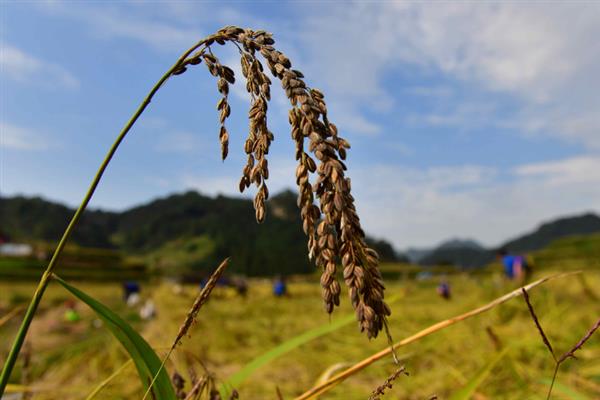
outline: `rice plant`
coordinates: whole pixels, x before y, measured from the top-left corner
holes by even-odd
[[[323,92],[308,87],[301,72],[293,69],[290,59],[274,47],[275,41],[269,32],[228,26],[200,41],[183,53],[175,63],[158,81],[117,137],[97,172],[84,198],[60,240],[32,298],[0,377],[0,393],[3,393],[32,320],[71,233],[81,217],[118,147],[159,90],[169,79],[182,74],[190,67],[205,64],[210,74],[218,78],[217,87],[223,97],[217,105],[221,126],[219,135],[223,159],[227,158],[229,134],[224,124],[231,111],[227,99],[230,85],[236,81],[233,70],[220,62],[213,52],[213,47],[230,43],[238,48],[247,91],[251,94],[250,129],[244,148],[249,160],[243,170],[239,188],[242,192],[253,184],[258,188],[254,201],[257,222],[264,221],[266,213],[265,202],[270,194],[266,184],[269,174],[267,158],[270,144],[274,137],[267,124],[267,110],[270,97],[271,80],[257,54],[262,56],[272,75],[279,79],[291,105],[289,118],[296,147],[295,159],[298,163],[296,175],[299,192],[298,204],[301,210],[304,231],[308,237],[308,254],[323,271],[321,280],[325,309],[330,314],[339,303],[340,287],[336,274],[336,265],[339,258],[344,268],[344,276],[361,330],[374,338],[382,329],[391,310],[383,300],[384,285],[379,271],[377,253],[367,246],[350,190],[350,180],[345,175],[346,166],[343,161],[350,144],[339,135],[336,126],[329,121]],[[310,184],[310,173],[317,173],[316,183]],[[320,201],[320,208],[315,205],[315,196]]]
[[[204,395],[211,399],[218,399],[227,392],[232,400],[239,397],[238,393],[233,387],[241,383],[263,365],[305,343],[341,328],[356,318],[360,329],[369,338],[375,338],[383,329],[390,343],[389,347],[325,379],[298,396],[297,400],[311,399],[331,390],[341,382],[382,358],[393,355],[395,371],[384,382],[373,389],[371,399],[379,398],[400,381],[407,368],[400,365],[394,350],[492,309],[523,293],[535,324],[556,363],[555,378],[560,365],[580,349],[598,328],[597,322],[580,341],[561,357],[557,358],[528,299],[527,291],[557,276],[544,278],[499,297],[487,304],[434,324],[396,343],[392,342],[387,320],[392,311],[384,299],[384,286],[377,253],[367,245],[355,206],[345,161],[350,144],[339,134],[336,126],[329,118],[324,93],[308,85],[303,73],[293,68],[290,59],[276,47],[272,34],[265,31],[228,26],[198,42],[184,52],[174,64],[157,82],[119,134],[96,173],[85,196],[61,238],[29,304],[0,376],[0,396],[4,394],[35,314],[50,282],[54,281],[93,310],[128,353],[130,360],[97,386],[86,398],[91,399],[132,363],[136,368],[145,398],[166,399],[196,399]],[[163,85],[192,68],[206,68],[215,79],[221,98],[217,104],[220,126],[218,135],[223,161],[229,153],[229,134],[226,123],[232,111],[228,101],[230,87],[236,80],[233,69],[221,62],[216,53],[218,46],[231,45],[237,48],[246,89],[250,95],[249,130],[244,146],[247,162],[242,171],[239,186],[241,193],[252,186],[256,188],[254,206],[256,222],[264,222],[267,212],[269,167],[267,158],[274,135],[269,129],[267,117],[272,81],[267,72],[279,81],[290,103],[289,120],[297,165],[295,177],[299,195],[297,201],[304,231],[307,237],[307,253],[321,271],[320,284],[325,311],[330,314],[340,304],[341,286],[338,279],[343,278],[354,314],[334,321],[329,325],[308,331],[259,356],[219,386],[213,373],[206,368],[200,377],[195,371],[190,372],[190,389],[185,393],[185,380],[176,370],[170,378],[165,366],[177,346],[190,330],[220,275],[227,266],[227,259],[216,269],[208,283],[193,303],[165,356],[161,359],[150,345],[125,321],[101,302],[59,277],[58,261],[70,236],[90,201],[106,169],[121,143]],[[506,353],[504,348],[453,398],[468,398]],[[22,311],[16,308],[0,320],[0,326]],[[552,392],[553,378],[548,395]]]

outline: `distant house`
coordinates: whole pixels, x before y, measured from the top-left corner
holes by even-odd
[[[27,257],[33,255],[33,248],[30,244],[16,243],[0,243],[0,255],[6,256],[17,257]]]

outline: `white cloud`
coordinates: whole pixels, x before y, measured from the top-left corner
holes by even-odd
[[[494,247],[509,238],[532,229],[541,222],[561,216],[590,211],[600,212],[600,157],[585,156],[547,162],[524,164],[506,171],[478,165],[456,166],[438,166],[421,169],[402,165],[379,165],[351,170],[352,185],[358,211],[366,233],[387,239],[400,249],[412,246],[429,246],[452,237],[470,237]],[[213,172],[182,177],[183,186],[209,194],[239,195],[237,175]],[[271,194],[287,188],[294,188],[294,162],[276,158],[270,165],[272,175],[268,182]],[[255,195],[255,188],[245,191],[244,198]]]
[[[344,111],[355,117],[367,118],[365,111],[385,112],[385,103],[391,110],[394,106],[388,82],[399,69],[415,66],[421,71],[439,72],[467,84],[473,84],[488,91],[512,95],[524,105],[511,117],[517,130],[559,137],[600,149],[600,81],[596,78],[600,60],[600,3],[554,3],[442,2],[434,4],[423,2],[356,3],[331,3],[325,8],[306,7],[303,11],[304,18],[299,22],[310,68],[328,87],[328,92],[335,96],[334,104],[341,104]],[[462,123],[464,120],[454,120],[449,123]],[[433,123],[444,122],[437,118]]]
[[[454,94],[454,90],[447,86],[427,86],[422,85],[418,86],[414,86],[406,88],[406,92],[412,95],[434,98],[446,99],[450,97]]]
[[[15,47],[3,42],[0,46],[0,70],[3,76],[6,76],[16,81],[48,87],[55,87],[71,89],[77,89],[80,84],[78,79],[63,67],[59,65],[39,59]]]
[[[145,16],[139,9],[135,12],[127,12],[126,8],[105,4],[100,7],[93,6],[89,3],[81,4],[59,1],[53,1],[39,4],[43,10],[53,14],[70,18],[83,22],[98,38],[117,39],[124,38],[138,41],[157,49],[178,52],[191,46],[204,35],[196,29],[183,26],[174,22],[167,21],[164,17],[171,17],[185,11],[188,7],[164,7],[163,3],[153,3],[151,7],[144,7],[144,10],[157,11],[155,15]],[[129,5],[135,6],[135,2]]]
[[[382,165],[357,171],[353,175],[353,187],[357,201],[357,207],[366,231],[389,240],[400,249],[410,246],[426,246],[453,237],[472,237],[488,245],[497,245],[504,240],[531,229],[542,221],[552,219],[560,215],[574,214],[590,210],[600,212],[600,158],[581,157],[556,161],[522,165],[508,172],[510,179],[497,180],[497,170],[477,166],[461,167],[433,167],[421,170],[412,167]]]
[[[171,184],[172,186],[172,182],[168,179],[160,177],[152,176],[148,176],[144,178],[143,177],[144,182],[161,189],[172,189]]]
[[[227,176],[204,175],[200,176],[196,175],[186,175],[181,179],[183,184],[186,188],[196,190],[203,194],[212,196],[219,195],[239,195],[239,191],[237,191],[238,181],[235,177],[227,175]],[[245,195],[249,196],[249,191],[246,189]]]
[[[518,176],[527,177],[534,179],[543,179],[548,185],[559,186],[565,184],[577,183],[586,184],[600,184],[600,157],[585,156],[581,156],[562,160],[523,165],[516,168],[515,172]]]
[[[410,4],[386,3],[380,15],[382,24],[395,18],[400,17],[391,30],[391,38],[401,40],[392,45],[405,47],[398,55],[403,60],[432,66],[465,79],[476,79],[492,88],[503,90],[516,91],[525,96],[540,100],[547,98],[547,91],[576,71],[578,63],[560,56],[571,51],[570,45],[582,35],[593,33],[594,18],[578,18],[584,27],[575,31],[565,23],[565,15],[572,17],[582,17],[587,11],[581,7],[509,4],[488,3],[446,3],[434,6],[430,4]],[[556,79],[551,81],[544,79],[550,76]]]
[[[337,101],[333,102],[329,102],[328,106],[330,115],[335,115],[335,122],[342,131],[348,131],[359,134],[372,136],[380,133],[383,129],[381,125],[366,117],[359,112],[351,103]]]
[[[405,122],[436,127],[451,127],[455,131],[499,125],[527,133],[555,136],[590,147],[589,155],[517,166],[506,171],[475,165],[420,168],[400,165],[367,166],[349,162],[358,209],[367,232],[391,240],[396,246],[427,245],[455,236],[473,237],[491,245],[557,215],[585,211],[592,205],[600,212],[600,160],[592,152],[600,148],[600,82],[597,78],[597,67],[600,63],[600,6],[594,3],[563,4],[457,2],[423,3],[414,2],[346,3],[332,2],[319,5],[298,2],[297,19],[255,24],[273,29],[279,48],[286,50],[296,67],[306,72],[308,84],[324,88],[333,121],[343,130],[368,135],[380,135],[376,142],[398,150],[398,154],[418,154],[418,148],[407,147],[382,124],[394,113],[405,119],[404,109],[395,90],[417,96],[424,113],[407,117]],[[149,8],[127,3],[102,5],[55,2],[45,8],[58,16],[81,22],[97,38],[141,44],[163,51],[180,51],[202,35],[197,29],[207,21],[188,17],[199,10],[188,3],[169,9],[162,3],[151,3]],[[168,124],[160,118],[140,120],[143,127],[156,131],[155,150],[191,154],[218,159],[217,131],[207,136],[183,131],[161,136]],[[227,167],[200,171],[175,179],[157,178],[151,185],[170,190],[183,186],[211,194],[236,195],[240,171]],[[60,68],[12,48],[12,53],[2,57],[2,67],[14,80],[52,70],[56,81],[68,84],[69,78],[61,78]],[[4,123],[2,127],[2,147],[25,150],[41,149],[46,145],[34,131]],[[295,185],[293,159],[270,159],[271,177],[267,183],[272,193]],[[273,84],[273,111],[284,114],[288,104],[277,83]],[[248,98],[238,67],[239,83],[232,89],[232,101]],[[247,17],[228,9],[215,18],[221,21],[228,11],[236,21]],[[501,104],[507,99],[516,111],[508,112]],[[405,78],[407,89],[399,88],[398,74]],[[201,155],[203,146],[211,146],[210,156]],[[273,116],[269,121],[276,124],[287,119]],[[236,67],[240,62],[236,59],[229,64]],[[221,60],[234,60],[225,54]],[[256,193],[252,187],[245,196]]]
[[[190,174],[184,175],[181,179],[182,185],[187,188],[197,190],[204,194],[213,195],[221,194],[225,195],[240,196],[238,186],[241,175],[241,169],[239,174],[222,172],[220,174],[218,170],[210,170],[205,173],[199,174]],[[269,169],[270,175],[267,181],[267,185],[271,194],[275,194],[283,190],[296,187],[295,178],[296,163],[293,159],[283,158],[269,158]],[[254,185],[244,191],[243,197],[253,197],[257,191]]]
[[[175,153],[190,153],[203,154],[203,148],[207,146],[206,135],[202,135],[198,133],[179,131],[172,132],[159,136],[156,142],[155,150],[160,152]]]
[[[48,143],[35,132],[29,129],[5,122],[0,122],[0,147],[15,150],[30,151],[43,150],[49,147]]]
[[[406,117],[406,121],[413,125],[423,125],[437,127],[441,126],[458,128],[460,130],[470,130],[490,126],[494,126],[503,125],[503,122],[499,120],[496,114],[497,110],[495,105],[491,102],[483,103],[476,103],[464,102],[452,106],[451,110],[436,111],[436,110],[419,114],[411,114]]]

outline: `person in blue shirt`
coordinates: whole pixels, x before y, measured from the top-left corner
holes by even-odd
[[[279,297],[285,296],[287,293],[287,287],[285,281],[283,277],[277,277],[274,282],[273,285],[273,292],[274,296]]]
[[[133,281],[127,281],[123,283],[123,298],[125,302],[128,302],[131,296],[135,294],[139,295],[140,291],[140,286],[137,282]]]
[[[525,257],[521,255],[513,255],[509,253],[507,249],[503,248],[498,251],[498,256],[501,260],[504,270],[504,274],[508,279],[517,281],[518,282],[525,282],[528,278],[530,274],[531,270],[529,266]]]

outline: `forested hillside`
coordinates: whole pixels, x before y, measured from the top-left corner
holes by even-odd
[[[268,203],[268,216],[263,224],[256,224],[251,200],[221,196],[213,198],[190,191],[185,193],[173,195],[119,213],[94,210],[85,213],[73,235],[72,242],[83,247],[93,247],[118,249],[129,255],[136,255],[145,259],[152,267],[175,270],[202,269],[210,268],[227,256],[232,256],[232,271],[253,275],[269,275],[313,272],[314,268],[307,259],[306,238],[302,230],[295,194],[288,190],[272,197]],[[74,211],[68,207],[38,198],[13,197],[0,199],[0,233],[14,241],[34,242],[57,242]],[[385,261],[395,261],[398,257],[390,244],[383,240],[369,240]]]

